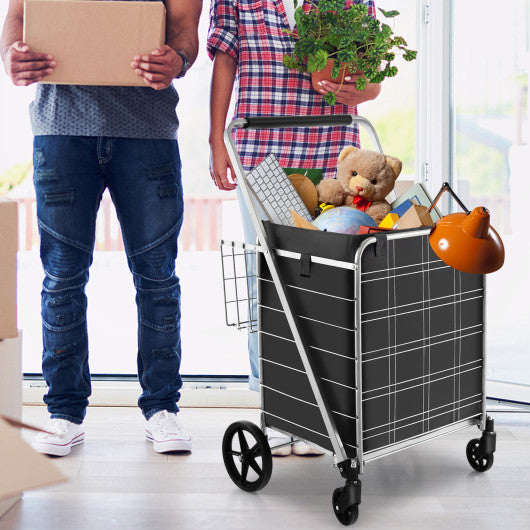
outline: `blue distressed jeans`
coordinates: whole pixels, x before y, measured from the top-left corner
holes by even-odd
[[[147,419],[160,410],[178,411],[177,403],[182,382],[179,371],[181,355],[180,328],[180,284],[175,272],[177,241],[183,218],[183,198],[181,180],[181,165],[177,141],[141,139],[71,136],[36,136],[34,140],[34,181],[36,192],[38,225],[41,239],[40,255],[45,274],[41,302],[43,339],[43,375],[49,387],[44,399],[52,418],[63,418],[79,424],[83,421],[91,390],[88,356],[89,351],[86,317],[87,301],[85,290],[93,257],[97,211],[104,191],[108,187],[121,227],[129,266],[136,290],[136,301],[138,312],[138,348],[137,359],[139,380],[143,391],[137,403]],[[106,296],[113,297],[112,285]],[[108,356],[114,354],[109,346]]]

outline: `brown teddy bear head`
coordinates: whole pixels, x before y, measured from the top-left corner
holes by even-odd
[[[383,200],[393,190],[395,182],[402,170],[402,163],[399,159],[376,152],[357,148],[352,145],[343,149],[339,155],[337,167],[337,179],[343,187],[346,192],[373,202]]]

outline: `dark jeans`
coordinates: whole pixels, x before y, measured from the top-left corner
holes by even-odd
[[[133,275],[138,313],[138,373],[143,392],[138,402],[146,419],[161,410],[178,411],[177,403],[182,382],[179,372],[181,355],[180,328],[180,284],[175,272],[177,241],[183,218],[183,204],[180,157],[176,140],[151,140],[119,138],[68,136],[36,136],[34,142],[34,179],[37,201],[37,213],[41,243],[41,258],[45,274],[42,293],[43,355],[43,374],[49,388],[44,399],[52,418],[63,418],[79,424],[83,421],[91,390],[88,356],[88,340],[86,318],[87,300],[85,291],[93,256],[97,211],[105,188],[109,189],[121,226],[129,267]],[[119,315],[109,315],[108,325],[112,326]],[[119,342],[117,338],[106,354],[111,355]],[[112,285],[106,296],[113,297]]]

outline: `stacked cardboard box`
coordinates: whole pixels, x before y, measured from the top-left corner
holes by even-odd
[[[18,225],[17,202],[0,197],[0,416],[4,416],[17,420],[22,419],[22,334],[17,328],[17,271]],[[57,482],[64,479],[57,469],[42,455],[35,452],[22,440],[18,431],[0,418],[0,518],[19,500],[24,490]]]
[[[18,229],[17,202],[1,198],[0,203],[0,413],[16,418],[21,418],[21,401],[22,387],[21,364],[21,337],[17,329],[17,308],[16,301]],[[0,501],[0,517],[20,498],[20,494]]]
[[[8,199],[0,198],[0,339],[16,338],[18,334],[17,321],[16,289],[17,281],[18,226],[17,203]]]
[[[21,335],[16,337],[0,340],[0,414],[19,419],[21,418],[22,384],[21,365]],[[0,517],[15,504],[21,495],[21,492],[12,491],[9,487],[12,477],[6,474],[7,470],[3,468],[8,459],[3,447],[2,450],[2,462],[0,476]],[[4,433],[0,431],[1,445],[5,445],[5,440]],[[5,429],[10,429],[6,425]]]

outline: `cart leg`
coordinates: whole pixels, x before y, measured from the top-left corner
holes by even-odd
[[[346,460],[337,465],[340,471],[342,477],[346,479],[344,487],[335,489],[332,497],[333,509],[338,520],[344,525],[348,525],[352,524],[357,520],[359,511],[359,505],[361,502],[361,483],[358,472],[358,467],[350,460]]]
[[[488,416],[486,420],[485,428],[480,439],[473,439],[467,444],[466,453],[470,465],[477,471],[484,472],[492,467],[494,458],[493,454],[496,449],[496,434],[494,430],[494,420]]]

